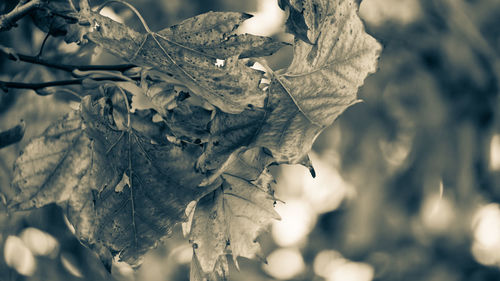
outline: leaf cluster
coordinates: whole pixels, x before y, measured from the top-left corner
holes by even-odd
[[[84,5],[64,11],[58,1],[49,1],[42,12],[50,13],[58,24],[44,22],[35,14],[36,24],[59,28],[48,31],[55,35],[78,35],[80,42],[87,40],[139,67],[122,74],[119,81],[98,81],[91,76],[83,82],[81,106],[47,129],[44,134],[32,140],[15,163],[15,177],[12,185],[17,195],[8,203],[11,209],[24,210],[56,203],[64,209],[80,240],[99,254],[104,264],[109,266],[113,257],[138,266],[143,255],[171,233],[176,223],[187,222],[188,235],[194,251],[190,280],[215,280],[224,278],[228,271],[227,254],[231,254],[237,266],[237,257],[251,258],[262,255],[256,238],[263,229],[279,216],[274,210],[275,199],[271,186],[273,180],[267,168],[273,164],[303,164],[313,170],[307,154],[319,133],[328,126],[349,106],[357,102],[356,93],[366,76],[374,71],[380,46],[365,30],[357,14],[357,5],[351,0],[316,0],[294,1],[283,0],[279,6],[288,13],[287,29],[295,36],[292,64],[286,69],[262,72],[250,67],[256,62],[265,63],[260,57],[271,55],[286,44],[267,37],[235,33],[236,28],[251,15],[234,12],[211,12],[194,17],[158,32],[153,32],[145,25],[145,32],[139,32],[103,16]],[[68,17],[62,22],[60,13]]]

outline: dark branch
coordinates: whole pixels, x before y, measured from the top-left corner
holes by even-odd
[[[118,77],[98,77],[94,78],[82,78],[66,80],[55,81],[39,83],[32,83],[12,82],[0,81],[0,88],[6,91],[9,89],[23,89],[38,90],[49,87],[61,86],[72,85],[80,85],[84,80],[88,79],[98,81],[127,81],[126,79],[122,79]],[[130,79],[140,79],[137,77],[133,77]],[[46,95],[42,93],[37,92],[37,94]]]
[[[131,64],[107,65],[78,65],[64,64],[48,61],[40,58],[36,56],[32,56],[21,54],[6,52],[5,48],[0,48],[0,52],[5,53],[9,59],[15,61],[19,60],[24,62],[41,65],[69,72],[73,72],[74,70],[87,71],[118,71],[123,72],[136,66]]]
[[[12,10],[8,13],[0,16],[0,31],[5,31],[10,29],[16,25],[16,22],[25,16],[29,13],[42,5],[46,1],[42,0],[33,0],[28,2],[22,1]]]
[[[24,121],[21,120],[20,124],[5,131],[1,132],[0,133],[0,149],[20,141],[24,135],[25,129],[25,125]]]

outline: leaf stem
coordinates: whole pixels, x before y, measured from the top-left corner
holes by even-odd
[[[76,70],[85,71],[103,70],[104,71],[118,71],[123,72],[136,66],[132,64],[105,65],[77,65],[57,63],[42,59],[37,56],[32,56],[23,54],[15,53],[7,53],[6,48],[0,48],[0,52],[5,53],[9,59],[15,61],[19,60],[24,62],[41,65],[61,70],[68,72],[72,72]]]
[[[30,83],[14,82],[0,81],[0,88],[5,90],[10,89],[26,89],[37,90],[49,87],[59,86],[74,85],[81,85],[84,80],[90,78],[80,78],[78,79],[62,80],[46,82],[38,83]],[[126,81],[125,79],[119,78],[114,76],[112,77],[100,77],[92,78],[92,80],[99,81]],[[135,80],[140,79],[137,77],[131,78]]]

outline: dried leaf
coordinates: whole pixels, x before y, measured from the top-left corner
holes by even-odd
[[[287,28],[287,31],[295,35],[300,39],[310,44],[316,44],[317,38],[321,32],[321,25],[327,15],[332,11],[338,8],[329,0],[310,0],[306,1],[302,0],[280,0],[279,4],[281,8],[289,13],[286,24]]]
[[[52,125],[40,136],[32,140],[26,147],[16,161],[12,186],[17,195],[9,203],[11,209],[20,210],[38,208],[50,203],[57,203],[68,199],[73,189],[79,186],[81,180],[89,168],[91,159],[90,150],[90,140],[82,133],[82,122],[78,110],[68,114],[61,120]]]
[[[261,146],[267,148],[278,163],[287,163],[296,164],[300,162],[306,153],[310,150],[315,139],[323,129],[323,128],[310,122],[299,109],[287,93],[281,87],[277,81],[273,81],[269,89],[269,105],[272,110],[261,129],[254,144],[256,146]]]
[[[226,255],[220,256],[215,264],[215,268],[212,272],[208,273],[203,272],[198,258],[195,252],[193,256],[190,269],[190,281],[227,281],[226,277],[228,274],[228,263]]]
[[[313,141],[322,130],[329,125],[348,107],[357,102],[356,95],[358,89],[368,74],[374,72],[380,47],[374,38],[365,33],[362,22],[356,14],[357,6],[352,0],[316,1],[303,1],[302,6],[317,5],[323,14],[317,16],[319,30],[312,33],[319,35],[314,45],[295,39],[293,61],[284,74],[276,75],[270,86],[269,105],[271,112],[257,139],[256,143],[269,149],[278,162],[298,163],[311,148]]]
[[[77,25],[78,19],[77,15],[79,11],[83,11],[88,12],[90,9],[86,0],[77,2],[79,5],[75,6],[72,0],[47,0],[40,9],[37,9],[30,14],[36,26],[53,36],[65,36],[65,41],[69,43],[74,42],[80,42],[83,35],[87,32],[86,28]]]
[[[213,272],[219,256],[223,256],[230,251],[236,264],[236,258],[240,256],[253,259],[256,255],[261,255],[259,245],[255,240],[262,230],[274,220],[280,217],[274,210],[275,199],[270,193],[267,181],[262,187],[252,182],[233,175],[223,174],[224,182],[220,188],[200,200],[195,210],[192,224],[190,240],[192,241],[195,253],[198,258],[202,271],[208,273]]]
[[[211,111],[206,110],[198,106],[194,106],[186,102],[179,102],[178,106],[167,112],[167,115],[164,119],[167,125],[171,130],[176,138],[196,144],[205,143],[209,137],[208,125],[211,118]]]
[[[358,89],[362,84],[367,75],[375,71],[378,55],[381,48],[377,41],[365,32],[363,25],[357,14],[357,5],[351,0],[335,0],[326,16],[320,18],[318,36],[316,44],[312,45],[299,40],[295,41],[293,61],[285,73],[277,78],[283,88],[292,98],[300,110],[312,123],[323,127],[329,125],[349,106],[356,102],[356,94]],[[323,1],[326,6],[331,1]],[[329,8],[318,5],[323,10]],[[306,5],[311,1],[305,1]]]
[[[263,108],[266,93],[259,88],[261,73],[248,67],[237,58],[240,53],[249,53],[248,49],[255,47],[255,42],[244,38],[257,39],[250,36],[243,37],[238,41],[229,35],[243,20],[248,19],[248,15],[240,13],[220,13],[210,12],[187,20],[176,26],[157,33],[142,34],[112,20],[94,13],[90,13],[86,16],[95,27],[95,31],[88,34],[88,38],[106,49],[138,65],[152,67],[169,74],[189,88],[191,92],[205,99],[222,110],[229,113],[239,113],[246,108]],[[262,47],[268,53],[269,45],[274,43],[260,40]],[[223,66],[216,66],[217,59],[225,59]],[[229,45],[223,45],[226,40]]]
[[[179,24],[173,26],[158,32],[158,34],[182,45],[186,47],[200,52],[212,57],[223,59],[235,56],[242,58],[267,56],[272,54],[288,43],[278,42],[271,38],[249,34],[236,34],[232,33],[243,21],[252,17],[252,15],[234,12],[209,12],[185,20]]]
[[[243,146],[250,145],[259,131],[266,115],[266,111],[258,111],[246,110],[239,114],[229,114],[222,112],[218,112],[210,124],[210,137],[202,155],[198,160],[197,167],[203,171],[212,171],[220,168],[229,157],[232,154]]]
[[[279,0],[278,3],[281,9],[285,10],[287,14],[287,20],[285,24],[286,26],[286,31],[293,34],[298,38],[308,43],[313,44],[309,39],[307,35],[309,28],[306,23],[303,14],[303,9],[302,0]]]
[[[198,146],[186,145],[182,147],[168,143],[164,145],[155,145],[132,129],[120,131],[109,121],[111,108],[104,98],[94,102],[87,96],[82,102],[82,114],[86,127],[86,133],[93,141],[94,152],[102,157],[93,161],[93,168],[110,171],[104,185],[94,181],[94,175],[89,174],[90,187],[79,187],[79,194],[92,197],[80,198],[72,198],[68,207],[72,218],[78,217],[74,228],[79,229],[82,217],[88,220],[83,227],[90,227],[79,233],[89,237],[79,237],[90,244],[102,244],[113,254],[118,253],[121,260],[136,265],[144,253],[151,248],[162,238],[169,234],[175,224],[185,219],[184,211],[189,202],[197,200],[216,187],[199,188],[198,185],[203,178],[202,174],[196,173],[193,163],[202,151]],[[78,203],[82,201],[93,202],[93,208],[87,208]],[[128,183],[118,187],[125,174],[128,178]],[[76,206],[70,203],[77,201]],[[78,209],[82,213],[74,213]]]
[[[222,176],[223,182],[220,188],[202,198],[196,206],[192,222],[190,240],[193,244],[194,252],[197,257],[201,270],[205,275],[213,273],[218,268],[216,264],[219,258],[231,253],[236,264],[236,258],[240,256],[252,258],[260,254],[260,246],[254,241],[260,233],[272,220],[281,218],[274,210],[275,199],[270,184],[273,180],[271,175],[265,169],[273,160],[269,155],[265,154],[262,148],[254,148],[238,154],[227,168]]]

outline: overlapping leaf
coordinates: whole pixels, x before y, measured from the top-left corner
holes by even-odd
[[[12,185],[17,195],[9,203],[13,209],[23,209],[38,208],[48,204],[62,202],[68,199],[72,192],[78,185],[90,166],[91,157],[90,152],[90,142],[81,129],[82,123],[79,112],[75,111],[70,113],[61,120],[50,126],[43,135],[32,140],[25,148],[22,155],[18,157],[15,164],[14,177]]]
[[[258,133],[266,115],[265,110],[246,110],[241,113],[236,115],[222,112],[218,112],[210,124],[210,137],[205,147],[204,152],[198,161],[197,167],[203,171],[212,171],[220,168],[228,159],[232,154],[240,152],[240,148],[250,145]]]
[[[94,31],[88,34],[88,38],[106,49],[138,65],[149,66],[170,74],[186,86],[195,94],[205,99],[225,112],[234,113],[239,113],[247,108],[262,108],[264,104],[265,94],[259,87],[261,73],[248,67],[238,59],[238,56],[257,56],[268,55],[283,45],[270,39],[251,35],[240,36],[231,33],[240,23],[250,17],[246,14],[231,12],[210,12],[187,20],[175,26],[156,33],[142,34],[100,15],[93,13],[88,13],[85,17],[95,26]],[[221,66],[216,65],[218,59],[225,61]]]
[[[357,101],[356,95],[359,88],[368,74],[374,72],[380,47],[374,38],[365,33],[362,23],[357,14],[357,5],[351,0],[337,0],[333,1],[303,1],[304,8],[310,5],[316,5],[321,14],[315,14],[314,26],[318,26],[318,30],[312,33],[318,35],[314,45],[308,43],[301,40],[295,40],[293,61],[284,74],[276,75],[270,87],[270,104],[272,110],[257,140],[257,144],[269,148],[276,159],[281,162],[298,163],[310,149],[315,138],[324,128],[329,125],[348,107]]]
[[[320,33],[321,24],[327,14],[335,7],[330,0],[310,0],[306,1],[302,0],[279,0],[278,2],[280,7],[288,13],[288,17],[286,23],[287,31],[295,35],[298,39],[311,44],[315,44],[318,36]]]
[[[97,252],[106,264],[115,254],[128,263],[137,264],[144,253],[169,233],[176,223],[185,220],[185,209],[189,202],[198,201],[192,216],[190,239],[194,250],[190,276],[193,281],[224,279],[227,272],[227,255],[251,258],[260,255],[260,246],[255,241],[259,233],[273,220],[279,218],[273,207],[275,199],[269,186],[272,179],[266,168],[273,163],[301,163],[313,170],[307,155],[317,135],[348,107],[357,101],[356,93],[366,76],[374,71],[380,45],[364,31],[363,26],[356,14],[357,6],[353,0],[280,0],[280,6],[289,12],[288,29],[296,36],[293,61],[287,70],[274,73],[267,91],[260,90],[262,74],[248,67],[240,58],[264,56],[272,53],[284,45],[268,38],[250,35],[235,35],[234,29],[249,16],[241,13],[222,13],[212,12],[195,17],[159,32],[140,33],[86,9],[78,13],[81,23],[90,22],[91,31],[87,37],[104,48],[137,65],[156,69],[164,78],[157,80],[143,75],[140,85],[132,81],[114,83],[131,94],[132,105],[129,113],[127,92],[103,91],[99,97],[84,97],[81,111],[74,112],[48,129],[45,135],[34,140],[16,162],[14,186],[18,195],[9,202],[14,209],[27,209],[55,202],[64,207],[79,239]],[[155,110],[160,117],[160,122],[151,122]]]
[[[78,20],[78,18],[72,15],[76,14],[80,11],[88,12],[90,8],[87,1],[79,1],[75,7],[74,1],[68,0],[46,0],[39,9],[34,10],[31,14],[33,21],[39,28],[53,36],[65,36],[65,42],[80,42],[85,31],[85,30],[75,24]]]
[[[184,211],[188,203],[201,197],[216,187],[197,187],[204,176],[195,172],[193,163],[202,151],[198,146],[188,145],[181,147],[172,144],[158,145],[153,144],[132,129],[120,131],[109,122],[110,109],[104,98],[92,103],[90,98],[85,98],[82,104],[82,114],[86,127],[86,132],[93,141],[94,151],[103,157],[95,165],[99,165],[102,170],[114,170],[112,183],[105,186],[94,186],[100,192],[92,198],[86,198],[95,202],[93,213],[83,213],[79,216],[94,216],[93,223],[94,227],[93,236],[89,240],[101,241],[112,253],[120,253],[121,259],[132,264],[136,263],[144,253],[156,244],[159,239],[167,235],[176,223],[184,220]],[[128,183],[118,186],[125,174],[128,178]]]
[[[226,254],[231,253],[237,265],[237,257],[253,258],[257,255],[261,255],[259,245],[255,240],[260,232],[275,219],[279,219],[279,215],[274,210],[275,199],[269,185],[273,178],[264,170],[267,165],[266,161],[261,161],[267,157],[261,155],[264,151],[255,149],[241,154],[231,167],[222,175],[223,183],[221,187],[203,198],[197,204],[192,221],[190,239],[193,244],[195,259],[192,266],[196,267],[198,262],[201,271],[206,275],[213,274],[214,270],[219,273],[221,269],[217,266],[217,262],[223,262]]]

